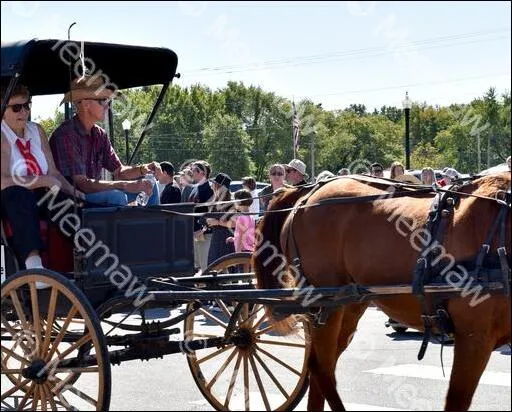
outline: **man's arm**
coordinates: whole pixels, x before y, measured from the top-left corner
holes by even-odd
[[[158,180],[162,172],[159,163],[155,162],[151,162],[153,163],[128,166],[122,165],[116,169],[113,173],[114,179],[119,180],[130,180],[139,178],[144,176],[149,173],[153,173]]]
[[[144,191],[150,196],[152,192],[152,183],[148,180],[144,179],[131,181],[118,180],[112,181],[107,181],[87,178],[85,175],[75,175],[73,178],[78,188],[85,193],[93,193],[110,190],[120,190],[132,193],[136,193]]]

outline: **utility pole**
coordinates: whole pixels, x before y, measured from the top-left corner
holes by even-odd
[[[314,181],[315,177],[315,157],[314,155],[315,149],[316,131],[313,131],[312,136],[310,143],[311,163],[311,170],[312,178]]]
[[[490,143],[491,139],[491,135],[490,131],[489,131],[487,139],[487,168],[489,168],[491,167],[490,162],[490,156],[491,148]]]
[[[477,155],[478,167],[478,171],[480,171],[482,170],[481,163],[481,144],[480,133],[477,133]]]

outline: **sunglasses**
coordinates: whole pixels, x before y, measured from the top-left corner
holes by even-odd
[[[273,176],[282,176],[285,175],[281,172],[271,172],[270,175]]]
[[[109,103],[109,99],[84,99],[86,100],[90,100],[98,102],[101,106],[105,106]]]
[[[20,112],[23,108],[27,111],[30,111],[31,107],[31,101],[26,102],[21,104],[15,104],[9,105],[6,107],[10,107],[13,112],[16,113]]]

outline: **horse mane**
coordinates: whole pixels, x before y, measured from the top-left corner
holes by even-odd
[[[289,287],[293,286],[290,278],[285,276],[286,280],[281,276],[277,276],[278,272],[283,271],[282,266],[286,264],[286,258],[283,253],[281,246],[281,230],[290,211],[277,212],[275,211],[292,208],[299,198],[311,190],[311,186],[297,187],[286,186],[279,191],[272,199],[268,209],[263,218],[259,223],[257,229],[258,235],[257,239],[256,250],[252,258],[252,263],[256,274],[257,282],[259,288],[270,289]]]

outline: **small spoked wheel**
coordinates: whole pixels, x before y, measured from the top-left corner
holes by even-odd
[[[281,336],[269,322],[264,305],[247,303],[242,304],[238,314],[233,315],[238,302],[217,300],[214,305],[202,308],[186,319],[184,327],[185,343],[199,339],[226,337],[225,344],[219,347],[207,348],[193,351],[186,356],[194,379],[203,395],[216,410],[291,410],[299,403],[308,387],[307,361],[310,350],[310,338],[309,323],[298,322],[296,334]],[[227,274],[232,266],[250,268],[250,254],[241,260],[240,256],[215,262],[218,266],[210,269]],[[230,319],[236,315],[236,324],[232,332],[225,335]]]
[[[51,271],[42,269],[22,270],[2,284],[1,295],[1,397],[2,409],[61,410],[107,410],[110,402],[111,373],[106,344],[97,315],[83,293],[71,282],[61,275]]]

